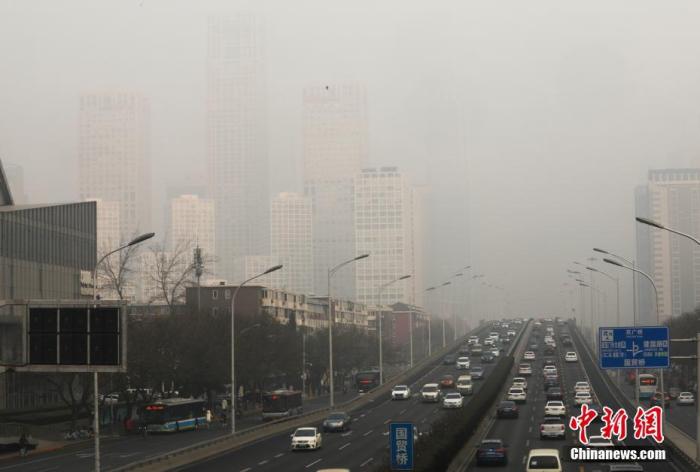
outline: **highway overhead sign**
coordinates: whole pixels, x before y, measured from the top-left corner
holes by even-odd
[[[650,327],[600,327],[598,340],[600,367],[604,369],[645,368],[669,368],[669,332],[668,327],[656,326]]]

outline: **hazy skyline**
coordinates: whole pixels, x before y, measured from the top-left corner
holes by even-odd
[[[32,203],[77,200],[79,94],[92,91],[133,90],[148,98],[151,108],[151,151],[154,218],[162,218],[166,186],[206,182],[206,71],[207,17],[250,10],[265,24],[267,99],[267,132],[270,161],[270,193],[301,190],[302,91],[305,86],[327,82],[355,81],[366,85],[369,120],[369,165],[398,165],[415,183],[430,186],[427,283],[432,286],[468,262],[491,282],[507,288],[514,315],[561,310],[564,273],[571,260],[586,258],[594,245],[634,256],[634,186],[645,183],[648,168],[700,166],[700,30],[700,4],[684,0],[670,4],[652,1],[538,2],[536,8],[528,2],[386,2],[272,1],[246,2],[208,1],[0,1],[0,110],[0,158],[24,168],[25,193]],[[622,307],[629,311],[632,300],[626,295]],[[628,292],[627,274],[621,274]]]

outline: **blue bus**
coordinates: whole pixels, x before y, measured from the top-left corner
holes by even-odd
[[[143,410],[144,424],[146,431],[155,433],[166,432],[171,433],[188,430],[194,430],[209,426],[206,413],[207,409],[205,400],[193,399],[173,398],[171,399],[165,399],[152,403],[146,405]]]

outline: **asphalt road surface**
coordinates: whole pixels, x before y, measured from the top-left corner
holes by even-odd
[[[343,433],[323,433],[323,445],[320,450],[290,452],[289,447],[291,430],[208,460],[180,469],[192,472],[217,471],[238,472],[258,472],[288,470],[314,471],[319,469],[339,467],[348,468],[354,471],[371,470],[383,462],[388,455],[388,437],[389,423],[398,421],[415,423],[420,433],[429,431],[431,423],[445,413],[440,403],[421,403],[417,394],[424,383],[437,382],[445,374],[452,374],[456,377],[461,371],[457,371],[453,365],[443,365],[437,362],[425,373],[409,383],[413,395],[412,399],[401,401],[391,401],[389,394],[368,405],[350,413],[353,419],[351,430]],[[488,376],[494,364],[485,364],[485,376]],[[474,395],[478,395],[481,381],[476,380],[475,384]],[[477,365],[476,358],[472,358],[472,365]],[[471,397],[467,396],[464,400],[468,401]]]
[[[539,425],[544,416],[544,408],[546,401],[542,372],[543,357],[540,350],[533,364],[533,374],[528,380],[527,402],[520,406],[520,415],[518,419],[497,419],[485,437],[502,439],[508,446],[508,456],[509,464],[506,470],[524,470],[527,456],[531,449],[540,448],[552,448],[562,450],[563,446],[576,444],[577,433],[567,428],[567,435],[565,439],[539,439]],[[565,395],[564,401],[567,407],[566,421],[573,410],[573,390],[576,381],[589,381],[594,399],[598,404],[616,409],[620,407],[600,377],[601,373],[586,352],[581,348],[581,339],[574,335],[574,347],[564,347],[558,342],[556,359],[561,385]],[[565,471],[590,471],[607,470],[603,464],[582,464],[564,461],[562,466]],[[645,471],[661,472],[679,470],[680,467],[668,462],[657,463],[645,462],[643,466]],[[573,350],[578,353],[579,361],[575,363],[564,362],[564,355],[567,350]],[[625,445],[649,445],[649,441],[641,441],[630,439],[633,428],[629,427]],[[468,470],[476,471],[493,470],[493,467],[477,467],[474,459]],[[596,435],[601,423],[594,423],[588,430],[589,435]],[[530,338],[541,346],[545,327],[541,326],[539,339]],[[567,324],[566,328],[555,328],[557,337],[563,329],[574,331]],[[503,393],[504,398],[509,385],[505,385]],[[516,368],[520,360],[516,358]]]

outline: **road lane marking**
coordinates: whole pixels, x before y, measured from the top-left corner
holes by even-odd
[[[407,410],[408,409],[404,409],[400,411],[399,414],[399,415],[403,415]]]
[[[352,434],[352,431],[350,431],[348,432],[342,433],[341,435],[342,437],[346,437]]]
[[[239,472],[247,472],[253,469],[250,467],[243,469]]]
[[[260,466],[267,464],[270,461],[268,460],[264,460],[260,462],[257,464]]]
[[[275,459],[283,456],[285,454],[283,453],[279,453],[273,456],[274,459],[275,457]]]
[[[360,467],[363,467],[367,465],[374,460],[372,459],[374,458],[370,458],[364,462],[361,465],[360,463]]]
[[[532,427],[531,425],[529,428],[529,431],[527,432],[531,433],[533,428]]]
[[[385,425],[391,422],[392,421],[391,419],[387,419],[383,424]]]
[[[347,447],[352,443],[349,442],[339,448],[339,450],[342,450]]]
[[[525,465],[527,458],[528,457],[524,455],[522,459],[522,464]]]
[[[311,467],[321,461],[322,459],[321,460],[320,458],[315,461],[311,463],[306,465],[305,468],[307,468]]]
[[[528,440],[530,439],[526,440],[525,446],[528,447],[529,447],[530,443],[530,440]]]
[[[364,436],[362,437],[365,437],[372,433],[373,431],[374,430],[370,430],[368,431],[362,435]]]

